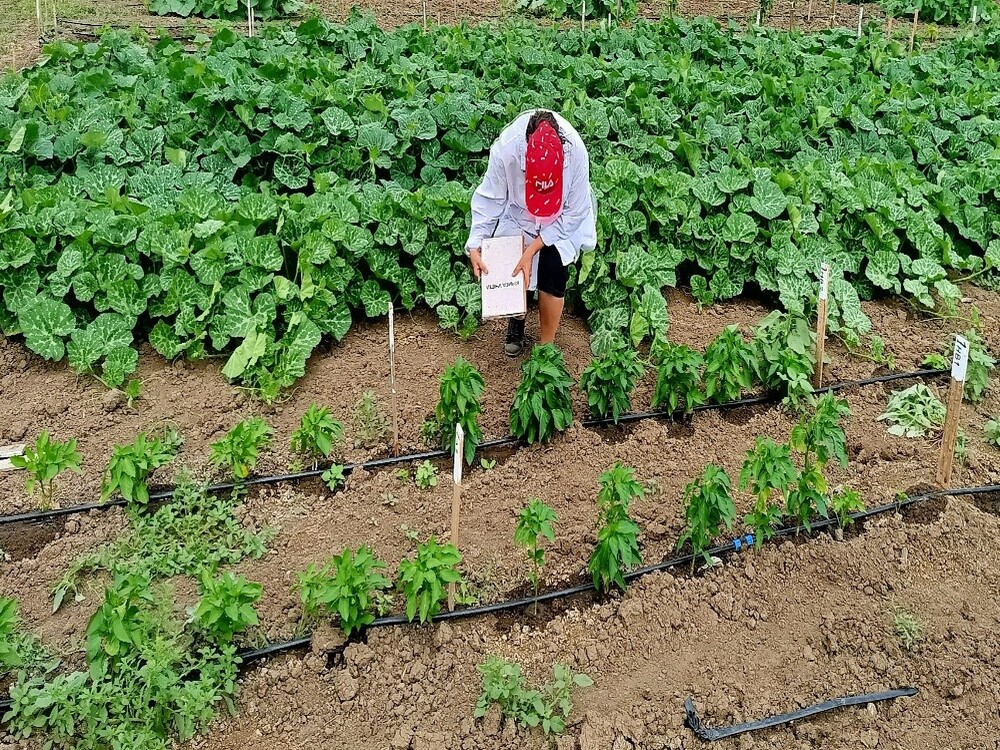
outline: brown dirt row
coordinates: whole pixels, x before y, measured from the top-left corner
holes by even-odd
[[[383,414],[390,405],[385,323],[364,321],[354,326],[343,343],[311,358],[306,374],[280,404],[263,406],[242,389],[227,384],[219,373],[220,361],[167,363],[150,351],[144,351],[137,374],[143,384],[143,397],[129,409],[122,396],[87,376],[76,376],[63,364],[45,363],[15,341],[0,339],[0,398],[6,419],[0,424],[0,445],[33,439],[45,428],[59,439],[77,438],[85,474],[60,484],[56,501],[65,506],[99,498],[101,477],[114,446],[131,442],[139,431],[173,426],[186,438],[175,464],[189,466],[206,479],[214,474],[207,464],[210,443],[223,437],[234,424],[250,415],[262,415],[275,429],[275,442],[264,454],[256,471],[261,474],[284,471],[295,461],[288,443],[302,413],[312,402],[330,407],[334,417],[344,422],[349,447],[354,442],[353,408],[364,390],[374,390]],[[468,343],[438,329],[431,315],[417,313],[400,316],[397,328],[397,364],[401,439],[404,450],[421,450],[420,427],[434,409],[438,395],[438,378],[445,364],[462,355],[480,369],[486,381],[481,425],[487,438],[507,435],[509,406],[521,377],[520,362],[500,356],[503,324],[487,323]],[[864,305],[873,322],[873,334],[883,338],[898,370],[914,370],[928,352],[940,350],[954,332],[962,330],[972,305],[979,309],[994,352],[999,347],[994,333],[1000,323],[1000,308],[994,295],[969,286],[961,318],[943,320],[920,317],[897,305],[877,302]],[[692,299],[679,291],[670,293],[671,339],[702,349],[729,323],[739,323],[747,334],[769,310],[760,303],[739,300],[700,310]],[[558,338],[571,374],[577,379],[591,357],[587,329],[583,320],[568,316]],[[826,368],[829,382],[869,377],[879,365],[848,352],[833,340],[827,349],[833,363]],[[0,512],[12,513],[35,505],[23,490],[23,474],[0,474]],[[973,438],[984,417],[1000,411],[995,394],[964,422]],[[633,406],[642,410],[649,405],[656,374],[649,371],[634,393]],[[346,458],[353,461],[387,453],[387,442],[369,449],[349,448]],[[584,394],[574,389],[576,418],[588,414]],[[170,483],[175,466],[154,474],[153,481]],[[538,332],[533,318],[528,330]]]
[[[997,567],[990,556],[996,520],[962,500],[951,500],[940,519],[930,513],[926,540],[902,520],[869,522],[863,536],[838,545],[825,536],[801,547],[785,543],[695,579],[655,576],[633,587],[621,603],[588,606],[586,599],[550,621],[524,616],[435,628],[403,628],[371,633],[366,645],[349,646],[344,669],[326,670],[325,658],[293,656],[269,663],[246,678],[240,716],[192,744],[196,747],[304,747],[321,738],[343,747],[544,747],[544,743],[492,714],[484,724],[469,720],[479,681],[474,668],[490,652],[517,658],[538,681],[557,659],[588,671],[598,683],[583,694],[564,748],[694,747],[680,723],[682,696],[693,692],[700,709],[719,723],[760,716],[839,692],[859,692],[912,681],[924,688],[921,700],[823,720],[779,733],[788,747],[922,747],[930,726],[951,728],[958,747],[980,747],[997,720],[989,675],[996,659],[995,610],[977,588],[995,586]],[[561,516],[546,585],[578,580],[592,544],[596,475],[614,459],[637,466],[640,479],[654,482],[661,492],[635,505],[647,562],[669,554],[681,524],[679,490],[707,461],[718,460],[732,473],[757,432],[784,436],[794,420],[772,409],[740,413],[699,415],[691,428],[650,422],[609,434],[575,428],[550,447],[521,450],[492,471],[471,474],[466,495],[467,565],[485,599],[498,598],[523,582],[524,563],[509,545],[516,510],[530,493],[549,499]],[[289,592],[295,571],[343,546],[368,540],[393,564],[413,548],[401,526],[446,535],[447,482],[425,494],[385,473],[353,477],[349,492],[330,497],[314,488],[258,493],[243,508],[246,522],[280,527],[270,555],[239,570],[266,585],[261,615],[267,637],[285,637],[296,628],[297,608]],[[47,591],[73,558],[122,531],[122,515],[116,512],[71,521],[32,558],[6,566],[2,593],[19,596],[28,623],[49,643],[67,651],[78,641],[100,592],[97,588],[51,617]],[[926,480],[935,455],[933,442],[892,439],[873,421],[884,401],[883,389],[871,388],[849,395],[855,414],[848,426],[853,465],[845,475],[872,503]],[[902,367],[921,358],[948,323],[916,320],[889,306],[872,305],[868,311]],[[745,303],[700,314],[678,294],[671,298],[673,338],[701,347],[728,321],[750,325],[767,310]],[[933,634],[920,655],[903,654],[892,637],[887,611],[904,593],[902,604],[918,612]],[[958,484],[997,481],[997,461],[973,436],[968,467],[955,476]],[[568,327],[563,344],[578,371],[587,359],[585,334]],[[831,377],[860,377],[873,367],[840,355]],[[413,389],[433,402],[437,366],[426,363],[425,387]],[[964,583],[936,566],[941,547],[948,565],[970,572]],[[975,298],[990,325],[997,319],[991,296]],[[495,362],[499,331],[486,343],[486,362]],[[901,580],[898,572],[917,560],[928,560]],[[882,526],[892,529],[892,555],[885,544]],[[766,747],[747,738],[729,747]],[[940,589],[959,590],[942,606]],[[192,597],[191,586],[179,583],[180,598]],[[510,368],[508,388],[516,386],[517,370]],[[985,411],[997,406],[994,391]],[[424,327],[432,341],[441,335]]]

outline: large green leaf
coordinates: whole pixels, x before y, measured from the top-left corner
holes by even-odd
[[[65,353],[64,339],[76,329],[76,321],[70,307],[63,302],[44,297],[40,297],[17,312],[18,324],[25,337],[25,341],[29,349],[49,360],[57,361],[62,359]]]

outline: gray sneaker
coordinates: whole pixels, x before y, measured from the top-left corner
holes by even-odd
[[[508,327],[504,351],[507,356],[513,358],[518,357],[524,349],[524,341],[525,321],[522,319],[511,318],[508,322]]]

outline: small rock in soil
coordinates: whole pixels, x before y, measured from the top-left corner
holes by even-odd
[[[106,413],[111,413],[122,407],[125,403],[125,396],[121,391],[112,389],[106,392],[101,399],[102,407]]]

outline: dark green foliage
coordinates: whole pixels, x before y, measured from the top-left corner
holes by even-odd
[[[479,400],[486,386],[481,374],[468,362],[459,356],[453,365],[446,367],[440,381],[440,398],[435,412],[436,422],[444,448],[454,455],[456,426],[460,424],[464,431],[464,457],[469,466],[473,463],[477,447],[482,440],[482,433],[478,423],[478,417],[481,409]]]
[[[260,450],[270,443],[274,431],[261,417],[251,417],[236,424],[223,439],[211,444],[211,462],[217,467],[226,466],[235,480],[247,479],[250,470],[257,464]]]
[[[757,547],[772,537],[781,517],[781,505],[771,500],[776,495],[780,500],[785,498],[791,484],[796,481],[797,471],[790,457],[790,449],[788,445],[778,445],[771,438],[758,437],[755,446],[748,452],[740,473],[740,489],[745,490],[749,489],[756,497],[756,502],[753,510],[745,516],[745,523],[754,530],[755,543]]]
[[[815,368],[815,334],[804,316],[774,311],[764,318],[755,330],[752,344],[755,356],[755,379],[769,390],[784,394],[783,403],[802,410],[810,401],[813,391],[811,381]]]
[[[641,485],[634,479],[632,470],[618,463],[600,476],[600,489],[598,497],[600,527],[597,544],[587,568],[592,574],[595,588],[606,591],[614,584],[622,590],[626,588],[624,573],[642,562],[637,538],[640,529],[628,513],[632,500],[643,497],[644,491]]]
[[[399,567],[397,585],[405,599],[406,620],[413,621],[417,616],[422,624],[429,621],[440,611],[440,607],[446,596],[446,588],[448,584],[461,582],[461,576],[457,567],[463,557],[452,544],[439,545],[433,536],[418,547],[417,554],[413,560],[407,559],[402,560]]]
[[[0,174],[10,176],[0,195],[0,328],[43,356],[119,384],[135,370],[140,335],[167,359],[226,357],[225,374],[271,399],[303,375],[308,357],[324,340],[341,341],[355,320],[425,304],[449,327],[473,326],[482,306],[463,254],[470,188],[482,177],[490,144],[515,113],[539,106],[558,109],[574,123],[589,146],[602,241],[580,261],[573,291],[603,342],[662,334],[666,311],[662,288],[686,283],[703,304],[739,295],[749,285],[777,296],[784,308],[801,314],[813,295],[820,259],[834,259],[830,331],[857,338],[871,328],[859,302],[876,294],[901,294],[923,307],[956,300],[953,274],[978,274],[983,283],[995,283],[1000,231],[996,165],[981,153],[998,127],[995,103],[981,93],[998,90],[1000,72],[981,62],[997,58],[1000,30],[992,24],[910,56],[902,42],[836,30],[813,35],[734,34],[709,20],[646,22],[614,29],[506,24],[502,27],[379,29],[372,19],[353,15],[345,28],[310,18],[296,28],[266,25],[253,40],[223,28],[192,51],[166,39],[149,48],[120,31],[78,46],[61,40],[46,47],[45,64],[0,80]],[[623,101],[623,82],[658,81],[634,87]],[[406,66],[419,59],[420,84]]]
[[[631,395],[636,383],[642,376],[644,369],[635,350],[627,347],[619,347],[593,359],[583,371],[580,381],[580,387],[586,394],[591,412],[595,417],[606,418],[610,416],[616,422],[622,413],[631,411]]]
[[[571,387],[574,381],[568,374],[561,351],[553,344],[535,345],[529,359],[522,365],[523,379],[516,392],[510,415],[511,433],[529,443],[549,442],[554,432],[566,430],[572,423],[572,400]]]
[[[705,352],[704,387],[707,398],[717,403],[723,403],[738,400],[744,389],[752,388],[756,362],[753,348],[745,342],[736,325],[730,325],[725,328],[714,341],[709,344]]]
[[[315,461],[321,458],[329,458],[334,448],[344,443],[344,432],[342,423],[332,418],[328,409],[315,404],[311,404],[301,418],[300,424],[291,437],[291,447],[293,451]]]
[[[258,624],[258,617],[253,606],[262,596],[262,587],[259,583],[250,582],[241,576],[237,576],[228,571],[214,578],[207,571],[202,574],[200,584],[201,598],[193,614],[193,620],[206,634],[210,641],[223,645],[230,643],[234,635],[250,627]]]
[[[706,551],[724,528],[730,531],[736,518],[736,509],[731,496],[731,481],[724,469],[714,464],[710,464],[705,467],[703,476],[687,485],[684,493],[686,528],[677,543],[677,549],[682,548],[685,543],[690,542],[694,556],[701,554],[705,559],[706,564],[710,563],[710,558]]]
[[[480,718],[485,716],[491,704],[498,704],[504,716],[528,727],[540,727],[546,735],[563,733],[572,708],[571,687],[589,687],[594,683],[585,673],[574,674],[569,668],[558,664],[554,666],[554,681],[537,689],[527,689],[520,665],[492,655],[476,668],[483,675],[483,691],[477,702],[474,717]]]
[[[150,472],[171,462],[182,442],[180,435],[171,429],[161,438],[148,438],[145,432],[141,432],[132,444],[115,447],[102,483],[102,501],[106,501],[117,491],[126,502],[144,505],[149,502],[149,493],[147,479]]]
[[[386,565],[375,557],[371,547],[361,546],[356,552],[346,549],[339,555],[333,556],[321,566],[310,565],[306,572],[298,574],[296,587],[299,591],[306,618],[310,620],[317,619],[321,613],[338,616],[341,628],[348,637],[373,622],[378,601],[384,596],[383,591],[392,585],[380,572]]]
[[[652,404],[654,408],[666,407],[670,412],[674,412],[683,404],[685,414],[689,414],[694,407],[705,403],[705,398],[701,386],[701,369],[705,364],[703,356],[687,346],[664,341],[658,344],[653,350],[658,361],[657,378]]]
[[[154,15],[199,16],[205,18],[215,18],[246,22],[248,12],[246,0],[146,0],[149,12]],[[296,13],[301,6],[300,0],[248,0],[256,19],[266,20],[290,16]]]

